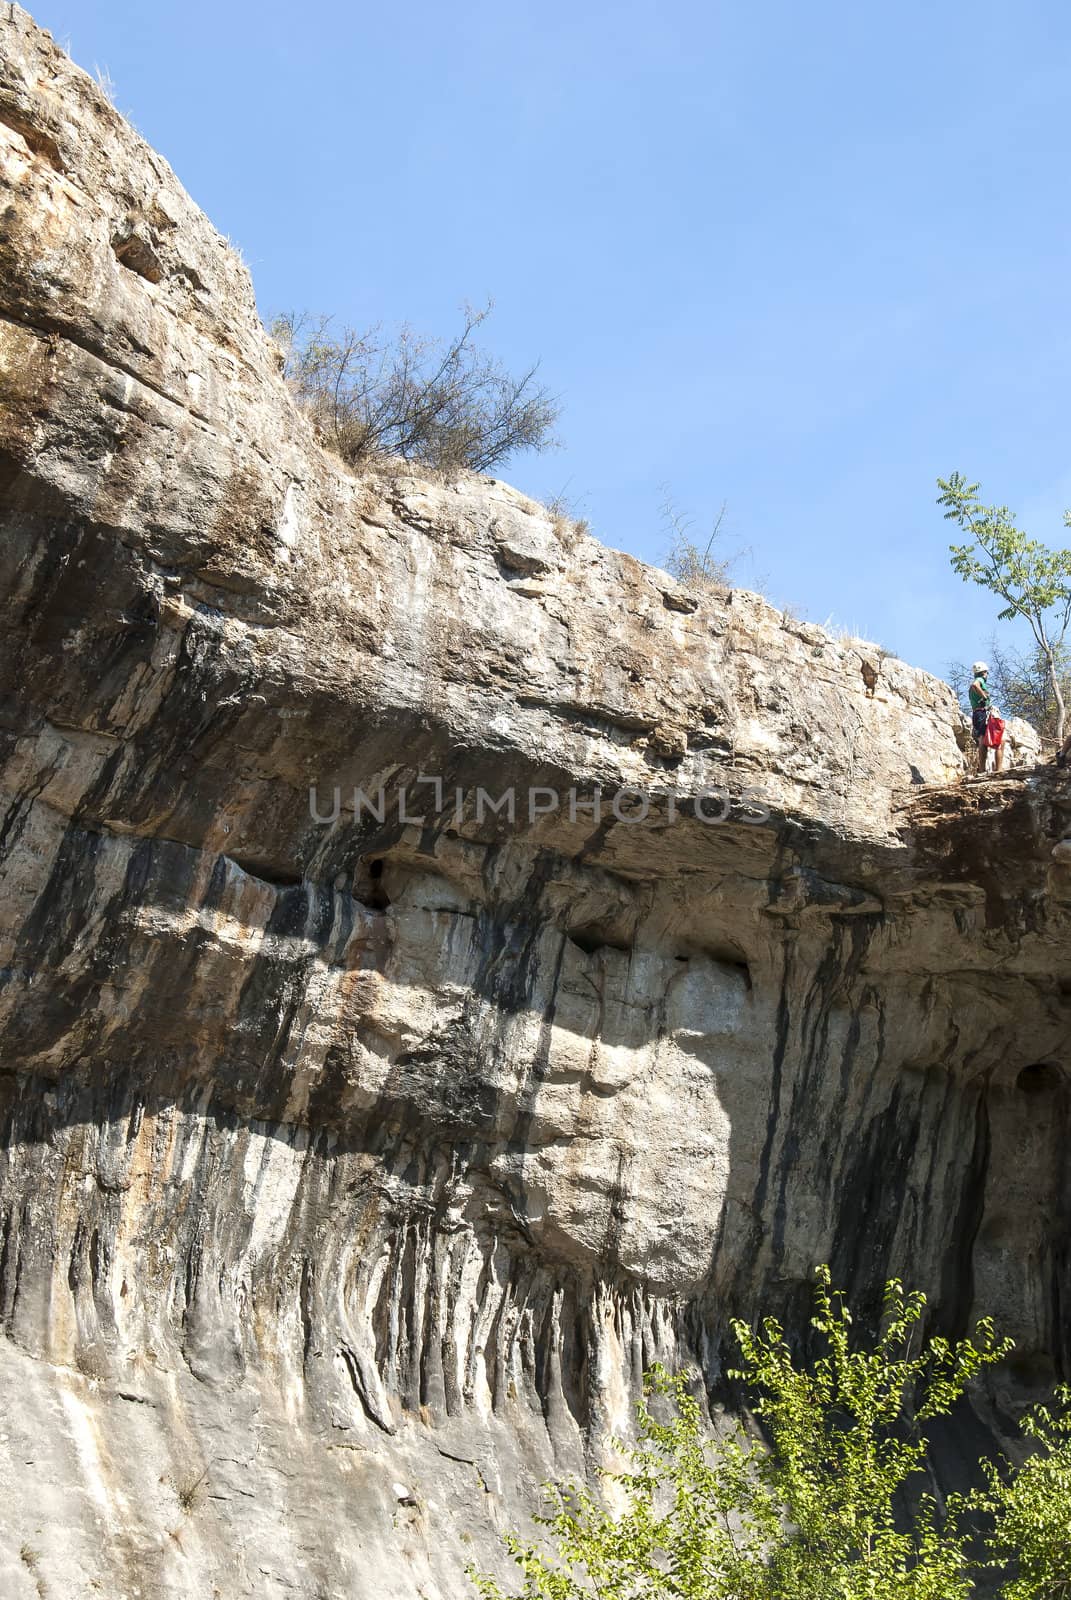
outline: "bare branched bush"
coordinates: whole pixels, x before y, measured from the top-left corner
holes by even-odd
[[[111,104],[115,107],[116,101],[116,86],[107,67],[95,64],[92,74],[98,86]]]
[[[589,534],[591,530],[589,520],[576,514],[578,509],[576,502],[567,497],[564,487],[544,503],[551,517],[555,533],[562,544],[568,549],[574,548],[579,539]]]
[[[732,571],[742,552],[726,554],[723,546],[726,506],[724,502],[705,542],[693,536],[694,520],[680,509],[663,486],[664,500],[660,511],[667,532],[669,549],[666,559],[666,570],[681,583],[694,587],[705,588],[725,587],[729,584]]]
[[[404,457],[443,470],[462,468],[484,473],[521,451],[546,449],[554,443],[553,430],[561,408],[536,378],[536,365],[517,378],[472,344],[473,336],[491,312],[490,304],[480,310],[466,309],[461,331],[450,341],[425,339],[404,326],[393,340],[376,328],[361,333],[349,327],[336,329],[332,319],[287,314],[274,319],[270,331],[282,351],[283,373],[300,406],[313,418],[325,442],[353,467],[377,457]]]
[[[182,1509],[188,1514],[197,1508],[200,1492],[207,1479],[207,1468],[197,1476],[189,1478],[176,1488],[177,1498]]]

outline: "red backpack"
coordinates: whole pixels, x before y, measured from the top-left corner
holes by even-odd
[[[994,748],[999,748],[1003,742],[1005,723],[1003,719],[991,713],[988,718],[984,742],[987,747]]]

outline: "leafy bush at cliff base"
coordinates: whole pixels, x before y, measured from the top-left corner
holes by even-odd
[[[972,1338],[954,1344],[940,1337],[917,1343],[926,1300],[892,1281],[886,1288],[882,1331],[870,1348],[853,1339],[852,1314],[824,1268],[817,1273],[815,1328],[824,1340],[825,1352],[808,1368],[796,1363],[781,1325],[769,1318],[757,1332],[739,1321],[732,1326],[741,1351],[739,1376],[754,1393],[768,1448],[739,1426],[715,1441],[704,1438],[702,1411],[683,1379],[655,1368],[645,1391],[670,1401],[670,1420],[659,1420],[645,1398],[639,1409],[639,1446],[624,1450],[622,1471],[603,1474],[607,1508],[582,1484],[551,1487],[544,1549],[511,1537],[506,1543],[522,1575],[524,1600],[871,1600],[956,1600],[973,1593],[967,1518],[974,1501],[952,1495],[940,1506],[924,1492],[909,1523],[893,1514],[903,1486],[916,1490],[925,1471],[925,1424],[949,1412],[976,1374],[1009,1353],[1012,1342],[998,1340],[990,1321],[980,1321]],[[483,1600],[503,1600],[505,1592],[492,1577],[471,1573]],[[1043,1590],[1021,1590],[1014,1600],[1026,1600]]]
[[[991,1493],[980,1501],[994,1518],[995,1531],[988,1542],[994,1564],[1015,1572],[999,1593],[1007,1600],[1071,1600],[1071,1388],[1059,1389],[1054,1407],[1037,1407],[1024,1423],[1024,1430],[1037,1448],[1020,1468],[984,1463]]]

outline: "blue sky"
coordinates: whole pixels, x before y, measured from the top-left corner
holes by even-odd
[[[740,574],[811,619],[852,628],[933,671],[986,647],[998,606],[951,574],[933,479],[958,467],[1017,510],[1039,537],[1062,542],[1061,508],[1071,502],[1067,378],[1071,370],[1070,9],[1060,0],[972,0],[869,6],[854,0],[639,4],[411,0],[406,7],[266,0],[41,0],[32,10],[83,66],[110,74],[116,100],[250,264],[263,314],[289,307],[331,312],[357,325],[406,321],[429,334],[453,329],[462,301],[496,300],[485,343],[512,365],[540,357],[545,381],[563,400],[563,450],[517,461],[503,475],[544,498],[562,489],[605,542],[655,562],[665,558],[664,487],[701,529],[727,501],[727,544],[753,549]]]

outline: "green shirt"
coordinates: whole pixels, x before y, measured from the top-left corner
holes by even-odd
[[[983,677],[978,677],[972,681],[969,690],[969,696],[972,709],[978,709],[989,705],[990,701],[987,679]]]

